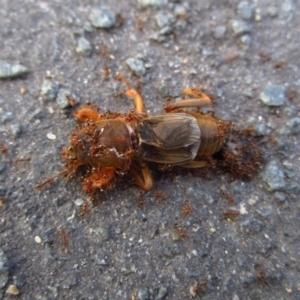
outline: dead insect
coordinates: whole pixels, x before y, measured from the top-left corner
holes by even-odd
[[[200,294],[201,293],[205,292],[205,290],[207,287],[207,279],[205,279],[201,280],[198,284],[197,282],[197,285],[193,287],[193,293],[195,296]]]
[[[157,190],[159,191],[156,191],[153,195],[156,201],[164,201],[166,198],[162,190]]]
[[[101,49],[100,54],[100,58],[103,58],[108,55],[108,49],[106,45],[104,45]]]
[[[6,145],[2,144],[0,144],[0,151],[4,154],[6,154],[8,151],[8,149]]]
[[[116,15],[117,23],[118,27],[122,27],[124,24],[124,20],[123,16],[119,13]]]
[[[106,80],[109,78],[110,72],[109,68],[105,65],[103,69],[103,73],[105,77],[105,81]]]
[[[63,175],[72,177],[76,172],[81,174],[83,188],[91,197],[99,190],[114,188],[117,179],[127,173],[133,177],[137,185],[146,190],[150,190],[153,186],[153,181],[151,173],[148,167],[148,161],[161,165],[178,166],[186,168],[200,168],[212,165],[212,160],[211,156],[218,152],[227,141],[232,127],[231,122],[221,120],[213,116],[204,114],[200,112],[191,112],[186,109],[193,108],[200,108],[211,104],[211,99],[201,89],[191,88],[186,88],[183,93],[192,97],[192,98],[165,105],[165,113],[151,117],[147,115],[142,97],[136,90],[131,88],[128,82],[119,75],[116,80],[123,81],[127,85],[126,94],[134,100],[135,110],[128,113],[110,112],[101,113],[97,106],[88,104],[73,114],[80,122],[76,130],[71,133],[69,145],[61,151],[61,155],[65,162],[65,169],[55,176],[39,186],[52,181],[55,177]]]
[[[237,60],[240,56],[239,54],[234,54],[225,58],[225,62],[228,63],[228,64],[233,62]]]
[[[182,227],[180,227],[178,223],[175,223],[173,227],[181,238],[185,239],[187,236],[186,232],[185,231]]]
[[[223,216],[227,219],[231,219],[231,220],[235,219],[240,215],[240,211],[239,210],[235,210],[232,209],[228,210],[227,210],[223,212]]]
[[[189,216],[191,212],[192,209],[190,204],[188,200],[186,200],[184,201],[183,212],[184,216]]]
[[[266,276],[266,274],[262,266],[258,265],[256,266],[255,267],[255,271],[256,269],[257,276],[260,282],[264,285],[269,285],[269,282]]]
[[[70,244],[69,241],[68,237],[67,232],[64,228],[60,228],[59,231],[61,242],[62,245],[64,250],[67,251],[69,247]]]
[[[85,200],[82,205],[81,210],[80,216],[83,217],[85,216],[89,209],[89,202],[86,200]]]
[[[221,196],[222,196],[227,200],[230,205],[235,205],[235,201],[232,195],[229,194],[223,191],[221,191]]]
[[[66,97],[68,100],[71,106],[74,107],[76,104],[77,103],[73,96],[69,95],[66,95]]]
[[[145,204],[144,193],[141,191],[139,191],[138,206],[142,209],[144,208]]]
[[[257,54],[259,54],[260,58],[263,62],[267,62],[271,61],[272,58],[267,54],[265,52],[261,51]]]
[[[275,62],[273,65],[274,68],[279,69],[284,67],[288,64],[287,63],[286,61],[277,61],[279,62]]]
[[[288,90],[287,96],[290,101],[293,101],[298,95],[298,93],[296,89],[292,88]]]

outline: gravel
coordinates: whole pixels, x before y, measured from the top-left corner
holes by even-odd
[[[167,295],[167,287],[163,286],[161,286],[160,288],[159,286],[158,292],[154,299],[155,300],[161,300],[165,299],[165,298]]]
[[[21,134],[23,130],[22,127],[22,125],[18,123],[14,123],[16,124],[11,124],[10,126],[10,130],[13,137],[16,138],[20,137]]]
[[[77,40],[76,51],[77,53],[84,56],[90,56],[92,52],[92,47],[90,43],[86,38],[82,37],[81,37]]]
[[[275,160],[271,160],[266,166],[263,172],[262,173],[262,179],[267,183],[269,191],[275,191],[284,189],[286,187],[285,176],[284,178],[284,173],[281,168],[279,161]]]
[[[217,26],[214,30],[214,32],[213,33],[215,38],[218,39],[223,39],[226,33],[226,27],[224,26]]]
[[[285,88],[283,85],[269,84],[267,84],[263,91],[261,93],[259,97],[260,99],[265,105],[270,106],[280,106],[284,105],[285,101],[285,92],[286,94]]]
[[[49,102],[54,101],[58,92],[59,88],[59,84],[50,80],[46,79],[45,79],[42,84],[41,89],[41,96],[43,101],[45,102]]]
[[[133,73],[138,76],[142,76],[145,75],[146,71],[146,69],[142,60],[135,58],[128,58],[126,61],[126,63]]]
[[[79,103],[79,98],[68,89],[66,88],[60,88],[57,94],[56,101],[56,102],[61,110],[66,109]],[[68,98],[68,97],[72,97],[75,101],[75,102],[73,105]]]
[[[137,295],[138,300],[149,300],[150,298],[149,299],[149,294],[148,289],[144,288],[141,288],[138,292],[138,297]]]
[[[109,8],[105,7],[95,7],[97,8],[92,8],[89,14],[89,19],[94,27],[99,28],[109,29],[115,26],[116,24],[116,15],[114,11]]]
[[[168,4],[168,0],[138,0],[138,4],[142,7],[145,8],[153,6],[154,7],[160,7],[164,6]]]
[[[10,78],[14,78],[20,76],[29,72],[29,70],[24,66],[20,64],[11,64],[5,61],[1,60],[0,61],[0,79]]]
[[[253,9],[249,3],[245,1],[241,1],[237,6],[237,13],[242,19],[247,20],[251,20],[253,17],[254,12]]]
[[[159,28],[169,27],[171,23],[169,18],[167,14],[163,12],[159,12],[155,17],[156,22]]]
[[[300,118],[298,117],[288,120],[278,131],[278,133],[284,135],[296,135],[300,134]]]
[[[9,269],[9,265],[7,257],[2,249],[0,249],[0,289],[3,289],[7,283],[8,281]]]
[[[249,24],[246,22],[242,20],[231,20],[230,22],[230,26],[234,35],[234,36],[238,37],[251,32],[251,28]]]

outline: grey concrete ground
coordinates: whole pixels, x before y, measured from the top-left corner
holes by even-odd
[[[189,299],[194,297],[204,299],[300,299],[299,174],[300,161],[299,148],[300,121],[299,114],[299,91],[300,5],[298,0],[266,0],[256,1],[218,0],[214,1],[128,0],[94,1],[68,0],[64,1],[0,0],[0,158],[0,299]],[[254,126],[257,134],[262,134],[270,141],[262,145],[266,163],[263,170],[249,183],[238,179],[230,183],[226,174],[219,175],[209,170],[198,172],[176,171],[175,175],[154,171],[155,187],[142,195],[134,184],[121,185],[99,196],[102,203],[89,204],[85,216],[79,216],[88,199],[78,181],[57,180],[40,191],[36,190],[35,185],[64,168],[59,154],[76,124],[64,95],[71,94],[79,103],[94,102],[104,111],[108,109],[126,112],[132,108],[131,99],[114,97],[125,87],[114,79],[115,72],[120,72],[135,85],[139,77],[148,113],[155,115],[162,111],[166,96],[179,97],[182,89],[189,86],[202,86],[213,95],[215,112],[218,117],[235,122],[241,126]],[[235,221],[224,219],[223,212],[231,207],[223,192],[234,197],[235,209],[242,211]],[[176,222],[187,236],[180,237],[174,227]],[[186,200],[192,209],[187,217],[183,212]],[[142,196],[145,206],[138,206]]]

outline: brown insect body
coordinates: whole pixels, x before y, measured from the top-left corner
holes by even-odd
[[[139,139],[139,146],[137,150],[140,157],[144,160],[164,164],[183,165],[190,162],[194,162],[185,166],[191,168],[193,164],[198,167],[194,160],[206,159],[208,157],[219,151],[229,134],[230,124],[229,122],[222,121],[210,116],[197,113],[178,113],[169,113],[147,118],[138,124],[137,128]]]
[[[210,98],[199,89],[185,89],[183,93],[196,97],[192,99],[182,100],[165,106],[165,113],[157,116],[150,117],[146,114],[142,98],[135,89],[131,89],[127,81],[121,77],[117,78],[127,84],[126,94],[135,100],[135,111],[125,114],[109,112],[101,114],[97,106],[89,105],[78,110],[74,115],[81,122],[76,130],[70,135],[70,145],[62,150],[61,154],[65,162],[65,170],[58,175],[73,173],[84,168],[83,176],[83,187],[87,193],[92,194],[98,189],[109,188],[113,183],[114,175],[130,172],[139,186],[146,190],[152,189],[153,184],[152,175],[147,165],[148,161],[157,163],[161,165],[176,165],[188,168],[199,168],[209,165],[207,158],[219,151],[228,137],[231,127],[231,122],[223,121],[211,116],[196,112],[188,112],[185,108],[200,108],[211,103]]]

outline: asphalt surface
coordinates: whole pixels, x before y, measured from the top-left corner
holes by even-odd
[[[300,299],[299,205],[300,177],[299,132],[299,91],[300,1],[284,0],[247,1],[240,5],[238,0],[195,1],[108,1],[38,1],[0,0],[0,69],[4,78],[0,80],[0,297],[7,299],[177,299]],[[131,181],[121,183],[113,189],[99,194],[100,201],[92,203],[82,189],[79,177],[72,180],[57,179],[39,191],[35,186],[63,169],[60,151],[68,142],[69,135],[77,126],[64,94],[72,94],[77,106],[88,101],[96,104],[103,110],[127,112],[134,106],[128,97],[114,97],[124,89],[124,85],[113,78],[117,71],[134,86],[140,86],[149,115],[161,113],[167,96],[180,97],[185,87],[203,87],[213,96],[215,113],[219,118],[231,121],[241,127],[253,126],[262,139],[261,144],[265,165],[251,181],[231,180],[228,174],[219,174],[212,170],[161,172],[153,167],[155,186],[151,191],[143,192]],[[238,210],[241,214],[233,221],[222,214],[229,209]],[[95,8],[106,4],[101,16]],[[152,2],[151,8],[142,6]]]

